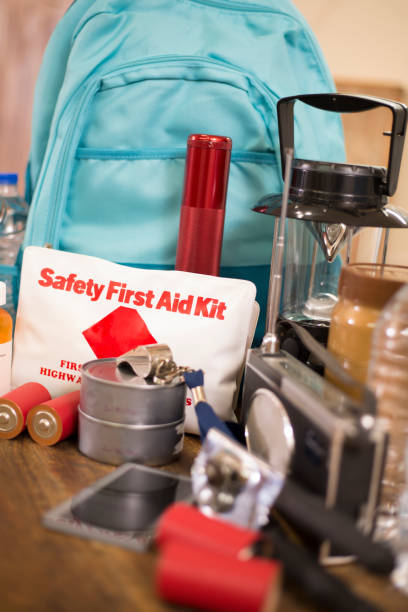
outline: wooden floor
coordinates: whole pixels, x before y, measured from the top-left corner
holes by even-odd
[[[98,479],[112,471],[114,467],[98,463],[80,454],[74,440],[64,441],[52,447],[39,447],[24,433],[14,440],[0,440],[0,612],[79,612],[86,611],[109,612],[181,612],[186,609],[168,605],[157,596],[154,583],[157,552],[139,553],[109,544],[55,532],[45,528],[42,523],[44,513],[53,508]],[[356,565],[347,565],[333,571],[351,585],[355,591],[378,605],[382,612],[407,612],[408,599],[394,588],[389,580],[369,574]],[[277,612],[317,612],[309,600],[299,598],[298,594],[285,590],[280,600]],[[199,447],[196,436],[186,436],[185,446],[181,458],[167,469],[187,474]]]

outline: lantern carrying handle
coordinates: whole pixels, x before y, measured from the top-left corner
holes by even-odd
[[[359,96],[335,93],[322,93],[320,94],[309,94],[286,97],[278,100],[277,107],[282,168],[282,176],[284,176],[285,168],[285,151],[289,148],[294,150],[294,105],[296,100],[318,109],[340,113],[351,113],[367,111],[379,107],[388,108],[392,113],[393,118],[391,132],[384,132],[391,137],[386,178],[384,185],[384,195],[391,196],[395,193],[397,186],[405,137],[407,120],[407,108],[404,104],[381,98],[369,96]]]

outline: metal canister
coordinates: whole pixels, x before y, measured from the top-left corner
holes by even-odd
[[[143,378],[124,373],[117,367],[115,359],[101,359],[88,362],[82,367],[82,377],[79,414],[79,450],[88,456],[99,461],[116,465],[129,461],[134,461],[150,465],[161,465],[171,462],[180,454],[183,445],[185,406],[185,384],[181,379],[165,385],[157,385]]]

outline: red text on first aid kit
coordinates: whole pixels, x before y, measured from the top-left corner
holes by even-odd
[[[117,301],[119,303],[149,308],[190,315],[223,320],[227,306],[225,302],[212,297],[195,296],[190,294],[182,298],[181,293],[164,290],[159,296],[151,290],[145,291],[138,291],[128,288],[126,283],[112,280],[107,284],[98,283],[91,279],[86,280],[79,279],[75,273],[71,273],[67,276],[57,275],[52,268],[43,268],[40,273],[41,278],[38,280],[38,284],[43,287],[70,292],[86,296],[92,301],[97,301],[101,299]]]

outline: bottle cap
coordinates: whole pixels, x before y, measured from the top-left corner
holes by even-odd
[[[6,304],[6,283],[2,281],[0,281],[0,306]]]
[[[232,141],[229,137],[216,135],[202,134],[190,134],[187,141],[187,146],[192,147],[208,149],[214,149],[231,150],[232,146]]]
[[[408,282],[408,267],[396,265],[361,263],[345,265],[341,271],[339,282],[338,292],[341,297],[351,300],[360,301],[374,308],[382,309],[385,305],[402,285]]]
[[[0,173],[0,184],[11,184],[16,185],[18,181],[18,174],[16,173]]]

